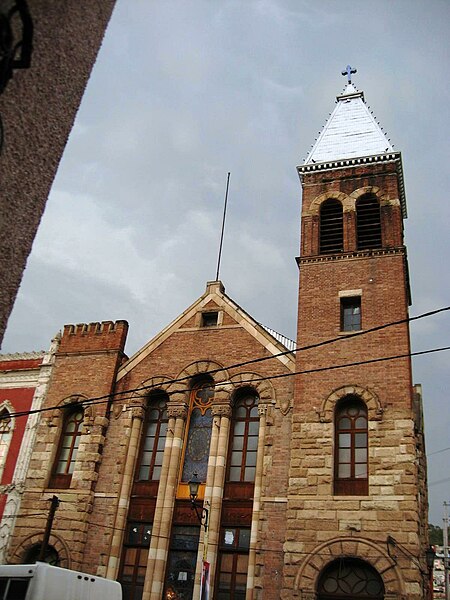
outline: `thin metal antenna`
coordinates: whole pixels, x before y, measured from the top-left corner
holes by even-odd
[[[228,172],[225,197],[224,206],[222,225],[220,243],[218,257],[217,269],[216,276],[216,281],[220,280],[219,279],[219,274],[221,258],[223,241],[226,214],[228,195],[230,175],[230,172]]]

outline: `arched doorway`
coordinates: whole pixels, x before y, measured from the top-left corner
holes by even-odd
[[[36,563],[39,559],[41,548],[41,544],[39,543],[31,546],[27,551],[23,559],[23,564],[32,564]],[[54,547],[48,544],[44,555],[43,562],[56,566],[60,566],[60,561],[58,553]]]
[[[378,572],[369,564],[362,560],[354,558],[340,558],[327,565],[319,577],[317,595],[318,600],[365,600],[369,599],[374,600],[384,600],[384,584]]]

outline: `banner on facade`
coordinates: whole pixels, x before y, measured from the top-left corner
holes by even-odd
[[[210,594],[209,596],[210,584],[210,563],[204,560],[203,562],[202,569],[201,585],[200,592],[200,600],[209,600]]]

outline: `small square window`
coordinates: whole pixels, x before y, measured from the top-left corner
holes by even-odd
[[[341,331],[356,331],[361,330],[361,296],[356,296],[352,297],[341,297]]]
[[[204,312],[206,313],[202,313],[202,317],[201,324],[202,327],[212,327],[217,326],[218,322],[218,312]]]

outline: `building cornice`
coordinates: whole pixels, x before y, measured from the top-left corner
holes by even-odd
[[[45,355],[45,351],[33,351],[31,352],[16,353],[4,354],[0,354],[0,362],[14,361],[27,360],[31,360],[42,359]]]

